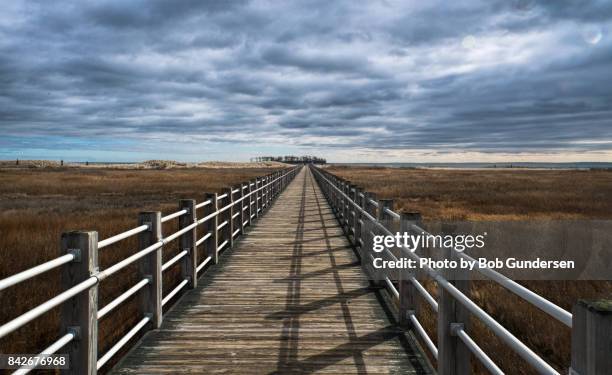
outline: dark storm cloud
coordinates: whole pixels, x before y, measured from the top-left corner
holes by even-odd
[[[312,147],[412,150],[425,149],[446,154],[450,149],[490,152],[547,152],[609,150],[612,140],[612,6],[609,1],[582,2],[566,1],[544,2],[530,0],[438,2],[433,3],[326,1],[281,2],[251,1],[142,1],[60,2],[13,2],[1,5],[0,20],[0,134],[9,137],[39,137],[21,144],[43,142],[46,137],[89,137],[93,140],[114,136],[148,144],[174,136],[194,137],[212,142],[271,142],[285,145]]]

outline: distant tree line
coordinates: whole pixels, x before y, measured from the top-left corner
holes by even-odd
[[[293,156],[263,156],[251,158],[251,161],[258,162],[271,162],[269,161],[281,162],[291,164],[326,164],[326,159],[313,156]]]

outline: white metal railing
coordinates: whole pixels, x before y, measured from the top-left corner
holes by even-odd
[[[145,286],[151,283],[151,278],[145,278],[139,282],[129,289],[117,297],[97,312],[97,320],[101,319],[110,312],[120,305],[129,298]]]
[[[74,260],[76,256],[75,253],[69,253],[39,265],[18,273],[14,275],[1,280],[0,281],[0,291],[41,274],[53,269],[61,266]]]
[[[66,254],[1,280],[0,291],[59,267],[71,267],[71,272],[77,271],[87,275],[84,279],[68,286],[65,291],[4,324],[0,325],[0,338],[4,337],[54,308],[63,304],[84,292],[97,287],[99,283],[138,261],[152,261],[150,274],[98,310],[97,300],[85,299],[72,308],[85,308],[93,312],[97,322],[143,289],[150,288],[151,298],[159,298],[151,311],[143,311],[144,317],[100,358],[92,358],[87,345],[97,341],[97,329],[89,329],[92,323],[89,319],[70,324],[81,328],[79,332],[88,332],[90,336],[78,338],[81,342],[79,346],[69,348],[71,362],[75,362],[70,371],[75,374],[94,373],[103,366],[149,323],[160,324],[162,308],[188,286],[195,287],[198,273],[208,264],[217,263],[218,253],[226,247],[231,247],[234,237],[240,234],[253,218],[257,218],[264,207],[284,189],[299,171],[300,167],[294,167],[287,170],[273,173],[245,184],[240,188],[234,188],[221,195],[208,194],[213,197],[197,204],[192,200],[182,200],[181,204],[191,205],[191,208],[182,208],[178,211],[162,217],[159,213],[151,217],[143,215],[141,225],[103,240],[98,241],[96,232],[70,232],[63,235],[62,249]],[[103,270],[98,270],[96,252],[135,235],[148,236],[149,240],[144,248]],[[189,275],[165,296],[155,295],[155,290],[161,285],[162,273],[186,258],[191,261],[191,269],[184,272]],[[40,354],[52,354],[70,344],[78,335],[69,330],[50,346]],[[177,239],[181,240],[181,251],[165,263],[161,265],[161,250],[163,246]],[[164,238],[161,235],[161,224],[179,217],[180,229]],[[206,258],[198,264],[197,247],[205,244]],[[195,236],[195,229],[201,225],[206,225],[205,235],[198,240]],[[195,211],[201,208],[205,209],[205,217],[196,219]],[[32,370],[21,368],[15,373],[24,374]],[[219,226],[217,217],[226,216],[225,221]],[[223,206],[219,207],[218,202],[226,202]],[[87,368],[79,367],[83,361]],[[235,210],[234,206],[241,207]]]
[[[375,228],[387,234],[394,235],[382,222],[383,216],[387,219],[401,219],[401,215],[395,212],[382,201],[378,202],[370,197],[370,193],[361,192],[348,182],[322,169],[311,167],[316,179],[337,215],[341,223],[353,236],[348,236],[356,247],[364,248],[363,234],[359,232],[366,221],[372,223]],[[430,277],[465,309],[482,322],[519,355],[539,372],[547,374],[558,374],[557,370],[550,365],[475,303],[461,290],[443,277],[441,273],[434,269],[425,266],[424,271]],[[572,314],[559,306],[494,270],[487,268],[477,268],[478,272],[530,303],[572,329]],[[492,359],[486,355],[462,327],[455,327],[452,334],[458,338],[491,373],[498,374],[503,373]],[[414,312],[400,311],[400,321],[402,313],[406,314],[411,324],[436,359],[438,355],[438,350],[414,314]],[[416,292],[438,313],[439,304],[414,276],[408,275],[405,281],[413,285]],[[393,282],[388,276],[383,275],[382,279],[392,297],[400,302],[404,295],[398,291]],[[422,257],[406,248],[400,248],[402,254],[417,261]],[[413,223],[410,229],[428,234],[424,229]],[[398,260],[388,248],[383,253],[393,259]],[[472,260],[466,253],[456,252],[458,256]],[[375,235],[370,230],[369,235]]]

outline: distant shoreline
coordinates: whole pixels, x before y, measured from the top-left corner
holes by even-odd
[[[451,169],[466,170],[520,170],[524,169],[533,170],[580,170],[603,169],[612,169],[612,162],[578,162],[558,163],[536,162],[519,162],[497,163],[483,163],[460,162],[456,163],[329,163],[329,165],[336,166],[363,167],[411,168],[420,169],[438,169],[447,170]]]
[[[289,164],[277,162],[233,162],[219,161],[197,162],[181,162],[170,160],[124,161],[115,162],[95,161],[64,161],[63,166],[60,160],[20,160],[18,165],[16,159],[10,160],[0,160],[0,169],[5,168],[89,168],[145,169],[203,168],[254,168],[285,167]],[[612,170],[612,162],[568,162],[564,163],[530,162],[489,163],[479,162],[433,163],[387,163],[381,162],[379,163],[327,163],[326,166],[334,166],[386,168],[406,168],[440,170],[484,170],[488,171],[495,170]]]
[[[0,169],[48,169],[65,168],[120,169],[132,169],[136,170],[145,169],[176,169],[199,168],[285,168],[290,164],[272,161],[260,162],[223,162],[219,161],[197,162],[179,162],[171,160],[150,160],[139,162],[119,162],[81,161],[77,162],[73,161],[49,160],[14,160],[0,160]]]

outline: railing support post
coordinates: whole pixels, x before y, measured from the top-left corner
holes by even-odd
[[[72,332],[76,337],[66,348],[70,361],[70,368],[66,373],[73,374],[83,374],[92,375],[97,373],[97,352],[98,330],[97,317],[98,295],[98,285],[96,284],[84,292],[67,301],[62,305],[60,335]],[[63,233],[61,239],[62,253],[75,253],[75,260],[63,267],[62,278],[62,286],[64,290],[69,288],[89,278],[98,272],[98,234],[94,231],[76,231]]]
[[[417,291],[415,285],[410,280],[410,276],[416,277],[415,273],[405,269],[400,272],[399,289],[399,324],[404,327],[410,327],[410,321],[409,312],[414,311],[415,314],[418,313],[418,304]],[[412,232],[410,226],[421,222],[421,214],[417,212],[402,212],[400,219],[400,234]]]
[[[211,233],[211,235],[204,243],[205,254],[204,255],[205,259],[210,256],[212,264],[218,264],[218,219],[219,215],[218,214],[204,223],[204,234]],[[217,193],[205,193],[205,200],[210,200],[211,204],[204,207],[204,217],[218,211],[218,197]]]
[[[356,202],[355,197],[355,193],[357,189],[357,186],[353,184],[349,184],[348,187],[347,194],[349,198],[347,201],[348,207],[348,225],[349,241],[352,241],[353,246],[357,246],[356,225],[356,219],[357,211],[354,206],[353,202]]]
[[[393,210],[393,206],[394,202],[392,199],[380,199],[378,202],[378,207],[377,216],[378,220],[382,222],[387,220],[389,219],[389,215],[385,212],[385,209]]]
[[[142,258],[139,263],[140,278],[149,278],[150,282],[143,290],[140,294],[141,298],[141,312],[145,315],[150,314],[152,327],[155,329],[160,327],[162,322],[162,247]],[[143,249],[152,245],[162,240],[161,212],[157,211],[151,212],[142,212],[139,216],[138,225],[149,225],[149,230],[139,233],[139,249]]]
[[[188,253],[183,259],[181,269],[182,278],[189,280],[189,287],[194,289],[197,285],[197,266],[198,264],[196,244],[197,235],[196,228],[194,228],[181,236],[179,241],[181,251],[188,251]],[[192,199],[184,199],[179,201],[179,210],[186,210],[187,213],[179,217],[179,230],[184,228],[196,222],[196,202]]]
[[[271,197],[272,199],[276,197],[277,191],[277,181],[275,181],[277,176],[277,172],[273,172],[271,177],[272,181],[272,193]]]
[[[608,299],[592,301],[581,300],[573,307],[571,350],[572,355],[571,362],[570,375],[593,375],[608,374],[612,366],[612,300]]]
[[[446,289],[439,285],[438,288],[438,322],[437,326],[438,340],[438,374],[443,375],[456,375],[471,374],[470,358],[471,354],[468,348],[464,345],[455,332],[457,327],[461,327],[468,332],[470,318],[469,311],[450,294]],[[466,296],[470,297],[470,287],[466,272],[458,269],[445,269],[440,271],[443,276]],[[444,249],[440,249],[446,258],[457,261],[458,258],[454,249]],[[447,226],[443,226],[442,231],[446,234],[452,234],[454,228]]]
[[[355,231],[354,229],[355,247],[357,248],[361,247],[363,243],[362,234],[362,211],[355,207],[354,225]],[[355,187],[354,200],[358,208],[362,208],[363,206],[362,202],[363,198],[362,195],[362,191],[359,187]]]
[[[232,206],[227,210],[226,210],[228,218],[227,230],[226,233],[228,233],[227,239],[228,243],[227,247],[232,249],[233,245],[233,234],[235,226],[233,217],[235,212],[235,208],[233,204],[234,203],[233,192],[232,193],[233,187],[225,188],[227,195],[227,204]]]
[[[259,217],[260,205],[260,196],[261,192],[262,191],[258,190],[260,186],[260,180],[261,179],[257,178],[255,180],[255,191],[254,195],[255,199],[255,218],[257,218]]]
[[[260,209],[260,213],[263,214],[263,212],[266,206],[266,186],[265,188],[267,178],[265,176],[261,178],[260,185],[261,191],[261,195],[260,199],[261,199]]]
[[[265,190],[266,194],[265,205],[266,211],[269,207],[270,201],[270,190],[271,192],[270,184],[269,184],[271,180],[269,173],[265,178],[265,183],[266,187]]]
[[[254,180],[252,180],[248,182],[248,188],[247,190],[249,195],[248,196],[248,226],[251,227],[253,219],[254,209],[254,194],[252,193],[255,189],[256,184]]]
[[[367,255],[372,251],[373,239],[370,233],[374,225],[368,220],[368,225],[364,225],[362,228],[362,239],[365,245],[361,248],[361,252],[362,264],[365,260],[367,262],[371,261]],[[364,192],[363,209],[372,216],[376,218],[375,206],[374,208],[370,201],[371,200],[376,201],[376,194],[368,192]]]
[[[340,219],[340,224],[342,228],[343,226],[342,220],[344,219],[343,215],[344,211],[343,207],[344,198],[342,194],[340,194],[344,191],[343,188],[343,183],[341,179],[339,178],[335,178],[336,187],[340,190],[336,190],[337,196],[336,198],[337,202],[337,209],[338,215]]]
[[[342,201],[343,224],[343,228],[345,229],[345,232],[348,236],[350,233],[350,224],[349,220],[350,210],[350,206],[348,201],[350,185],[350,181],[344,181],[342,184],[342,192],[344,193]]]
[[[381,224],[389,229],[389,215],[385,212],[385,208],[392,210],[393,208],[393,199],[378,199],[377,221]],[[378,284],[384,284],[383,276],[383,271],[375,269],[373,269],[375,281]],[[381,252],[381,257],[384,252]]]
[[[245,198],[245,189],[248,193],[248,183],[241,183],[240,186],[239,196],[240,202],[240,216],[239,214],[240,222],[240,234],[243,235],[245,231],[245,210],[247,203],[244,201],[248,202]]]

